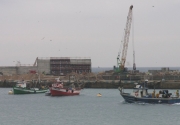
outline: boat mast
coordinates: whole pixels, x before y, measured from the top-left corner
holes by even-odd
[[[60,77],[61,75],[61,59],[60,61]]]
[[[39,83],[40,85],[40,75],[38,73],[38,77]]]

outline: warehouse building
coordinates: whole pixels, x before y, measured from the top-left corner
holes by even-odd
[[[6,66],[0,67],[0,73],[4,74],[5,75],[19,74],[36,73],[43,73],[49,75],[65,75],[68,73],[73,72],[80,73],[87,72],[91,72],[91,59],[89,58],[80,58],[62,57],[51,57],[41,58],[37,57],[34,64],[32,65],[23,65],[19,63],[15,66]]]

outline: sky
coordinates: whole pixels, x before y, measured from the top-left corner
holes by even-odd
[[[132,67],[133,63],[133,52],[132,41],[134,37],[135,61],[137,67],[180,67],[180,13],[180,0],[109,0],[0,0],[0,58],[1,56],[0,66],[15,66],[18,60],[23,64],[33,64],[37,56],[38,57],[82,57],[91,58],[92,63],[92,67],[112,67],[116,64],[116,60],[120,47],[122,41],[128,13],[130,5],[133,5],[133,30],[130,31],[130,35],[127,53],[126,62],[126,67]]]

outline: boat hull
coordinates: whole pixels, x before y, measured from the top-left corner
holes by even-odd
[[[70,90],[66,91],[67,90],[63,88],[59,89],[61,88],[53,88],[53,86],[50,90],[51,94],[51,96],[70,96],[79,95],[80,94],[80,90],[73,90],[75,91]]]
[[[34,94],[43,93],[47,92],[47,89],[39,90],[29,90],[25,88],[15,87],[13,89],[13,93],[16,94]]]
[[[50,96],[51,94],[50,90],[49,88],[47,92],[45,92],[46,97],[47,96]]]
[[[131,103],[145,103],[160,104],[169,104],[180,103],[180,98],[152,98],[140,97],[136,97],[131,95],[127,93],[124,93],[120,95],[124,98],[124,99],[126,102]]]

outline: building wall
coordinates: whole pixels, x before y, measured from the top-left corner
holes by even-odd
[[[72,71],[79,73],[86,72],[91,72],[91,59],[71,59],[70,61],[70,65],[72,69]]]
[[[51,58],[50,61],[50,71],[52,75],[64,75],[71,72],[70,63],[70,59],[68,58]]]
[[[33,70],[37,72],[37,66],[20,66],[18,67],[17,68],[17,74],[26,74],[30,72],[30,70]]]
[[[91,59],[70,59],[70,64],[91,64]]]
[[[50,74],[50,59],[37,59],[37,69],[39,73],[43,73],[44,72],[46,74]]]
[[[0,67],[0,72],[2,72],[4,76],[5,75],[20,74],[25,74],[29,73],[30,70],[34,70],[37,71],[37,66],[16,66],[12,67],[14,66],[11,66],[7,67]]]
[[[10,75],[18,73],[17,72],[17,67],[13,66],[15,67],[11,66],[6,66],[8,67],[0,67],[0,71],[1,73],[2,71],[3,75]]]
[[[83,73],[84,72],[91,72],[91,59],[72,59],[68,57],[64,58],[58,57],[60,58],[51,58],[50,61],[50,70],[51,74],[56,75],[65,75],[71,72]]]

